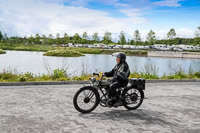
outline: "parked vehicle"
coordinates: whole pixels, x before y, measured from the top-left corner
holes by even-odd
[[[104,74],[102,72],[98,73],[93,73],[93,75],[99,76],[100,80],[98,80],[94,77],[90,77],[91,85],[88,85],[81,88],[76,92],[73,99],[73,103],[76,110],[82,113],[89,113],[95,109],[98,105],[101,105],[103,107],[111,107],[108,98],[108,94],[110,82],[109,80],[104,81],[103,78],[104,78]],[[130,110],[134,110],[141,106],[142,103],[144,98],[145,98],[144,94],[145,86],[145,79],[139,78],[140,79],[132,78],[129,81],[130,85],[128,85],[125,87],[118,88],[117,91],[118,98],[116,102],[114,103],[113,107],[116,107],[123,106],[127,109]]]
[[[189,45],[185,45],[181,44],[180,43],[179,48],[182,48],[184,50],[196,50],[195,46]]]
[[[155,49],[160,50],[171,50],[171,47],[167,45],[163,44],[155,44],[154,47]]]
[[[109,47],[105,44],[101,44],[101,48],[106,49]]]
[[[75,44],[71,43],[68,43],[68,47],[75,47]]]
[[[54,44],[51,46],[56,47],[57,47],[57,44]]]
[[[130,45],[122,45],[122,48],[127,49],[131,48],[130,47]]]
[[[94,46],[90,44],[89,45],[88,43],[87,48],[94,48]]]
[[[113,48],[120,49],[124,47],[121,45],[115,45],[115,47]]]
[[[130,45],[130,49],[136,49],[136,46],[132,45]]]
[[[145,49],[145,46],[136,46],[136,49]]]
[[[95,47],[93,48],[100,48],[101,46],[101,44],[97,43],[96,42],[93,46]]]
[[[68,44],[61,44],[61,47],[68,47]]]
[[[116,46],[114,45],[108,45],[107,47],[108,49],[112,49]]]

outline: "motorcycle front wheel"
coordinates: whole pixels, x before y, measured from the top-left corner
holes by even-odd
[[[144,94],[143,90],[135,88],[128,88],[125,90],[124,91],[122,95],[123,97],[123,105],[126,109],[130,110],[134,110],[141,106],[142,102],[143,102]]]
[[[80,89],[79,89],[75,95],[74,96],[73,103],[76,110],[82,113],[89,113],[95,109],[98,105],[100,101],[100,97],[98,92],[95,88],[91,87],[84,87]]]

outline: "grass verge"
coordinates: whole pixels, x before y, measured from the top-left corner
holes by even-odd
[[[79,76],[77,76],[69,77],[66,70],[62,69],[55,69],[52,74],[49,74],[35,75],[29,72],[24,73],[20,74],[13,74],[12,72],[6,71],[0,73],[0,82],[18,82],[35,81],[85,81],[89,80],[90,77],[92,77],[92,75],[89,75],[83,74]],[[130,74],[129,78],[136,78],[155,79],[200,79],[200,72],[188,73],[188,74],[182,71],[182,72],[180,71],[173,74],[168,75],[164,74],[164,75],[160,77],[154,72],[156,71],[147,71],[139,72],[135,71]]]
[[[7,52],[1,49],[0,50],[0,54],[5,54]]]

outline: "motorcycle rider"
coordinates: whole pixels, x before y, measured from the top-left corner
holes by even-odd
[[[129,66],[126,61],[126,57],[125,53],[120,52],[118,53],[114,53],[113,56],[114,54],[117,58],[116,59],[117,63],[114,67],[110,72],[106,72],[103,74],[107,77],[113,77],[111,81],[111,83],[109,87],[109,92],[108,94],[109,102],[110,100],[113,105],[115,101],[116,102],[117,97],[116,90],[116,89],[120,87],[124,87],[127,86],[128,82],[128,78],[130,74]]]

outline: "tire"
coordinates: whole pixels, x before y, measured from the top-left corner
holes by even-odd
[[[135,110],[139,107],[140,107],[143,101],[144,97],[144,93],[142,89],[132,88],[128,88],[125,90],[124,91],[122,95],[123,99],[123,105],[126,109],[131,110]],[[131,104],[135,106],[130,106]],[[131,102],[133,103],[130,103]]]
[[[90,86],[86,86],[88,87],[84,87],[78,90],[74,96],[73,101],[74,106],[76,110],[82,113],[89,113],[95,109],[98,105],[100,101],[100,97],[98,91],[94,88]],[[93,103],[93,105],[89,108],[84,109],[84,108],[79,105],[83,104],[84,107],[89,106],[89,103]],[[81,100],[81,96],[83,97]],[[80,97],[80,102],[79,100]],[[93,101],[94,100],[96,101]]]

